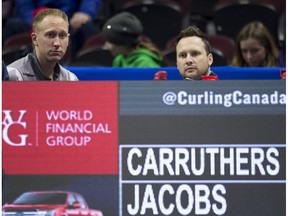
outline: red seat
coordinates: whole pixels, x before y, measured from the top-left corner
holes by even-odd
[[[212,19],[213,17],[213,11],[215,6],[218,2],[220,0],[211,0],[207,1],[199,0],[190,0],[190,11],[191,15],[195,14],[206,18],[208,19]]]
[[[216,49],[221,51],[226,59],[227,59],[228,64],[230,64],[234,55],[235,51],[235,43],[233,39],[229,37],[224,35],[208,35],[208,39],[212,48]]]
[[[21,33],[14,35],[10,37],[5,41],[3,45],[3,49],[1,50],[12,49],[22,49],[30,45],[32,42],[30,33]]]
[[[7,65],[13,62],[21,57],[23,51],[31,45],[32,41],[31,42],[31,37],[29,33],[20,33],[10,37],[4,42],[2,50],[2,59]]]
[[[278,18],[277,13],[275,9],[272,5],[263,3],[240,3],[231,1],[231,3],[223,4],[217,4],[214,10],[214,22],[216,29],[217,34],[226,35],[234,40],[237,36],[242,27],[247,24],[256,20],[261,22],[267,27],[276,40],[277,36],[277,28]]]
[[[141,1],[131,1],[123,5],[122,10],[129,12],[137,17],[141,22],[143,26],[143,34],[149,37],[152,41],[158,48],[163,49],[167,41],[173,36],[179,33],[182,27],[183,23],[183,19],[180,7],[177,3],[171,1],[163,3],[159,1],[147,1],[143,0]]]
[[[92,47],[90,48],[84,49],[79,52],[78,53],[75,59],[68,64],[71,66],[112,66],[113,58],[114,58],[110,52],[110,51],[101,47]]]
[[[88,48],[97,47],[101,47],[105,44],[105,40],[102,34],[97,34],[90,36],[85,42],[82,48],[80,49],[83,50]]]
[[[221,4],[234,3],[232,2],[241,3],[262,3],[269,4],[273,6],[277,12],[278,15],[282,14],[283,10],[284,12],[286,7],[285,2],[287,1],[283,0],[218,0],[216,6]]]
[[[180,9],[182,16],[185,17],[190,11],[190,5],[192,0],[123,0],[123,4],[125,8],[127,5],[134,4],[138,2],[138,3],[147,2],[151,4],[170,4],[177,4]],[[201,1],[203,0],[199,0]]]

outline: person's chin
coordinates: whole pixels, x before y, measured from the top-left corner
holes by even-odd
[[[185,77],[188,79],[194,79],[192,80],[196,79],[197,75],[197,73],[195,72],[191,72],[189,73],[185,73]]]
[[[49,59],[51,62],[57,62],[61,60],[62,58],[62,56],[50,56]]]
[[[52,51],[47,54],[51,57],[63,57],[63,55],[64,55],[62,51]]]
[[[260,65],[258,64],[253,62],[249,62],[248,65],[251,67],[258,67]]]

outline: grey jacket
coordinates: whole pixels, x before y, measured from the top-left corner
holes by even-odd
[[[73,73],[66,69],[58,63],[54,69],[54,74],[52,79],[45,75],[42,71],[34,54],[35,53],[29,53],[28,55],[8,65],[7,68],[9,77],[9,81],[41,81],[39,80],[46,81],[78,81],[78,80],[77,76]]]

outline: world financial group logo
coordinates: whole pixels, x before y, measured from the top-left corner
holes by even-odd
[[[3,136],[2,138],[3,142],[12,147],[27,146],[59,147],[86,147],[89,145],[95,144],[101,138],[113,133],[109,122],[100,118],[91,110],[45,110],[44,112],[40,111],[31,112],[30,110],[4,110],[2,124]]]
[[[24,133],[27,128],[27,123],[28,122],[24,121],[24,116],[27,112],[27,110],[19,110],[19,112],[17,116],[15,117],[14,115],[12,118],[12,110],[3,110],[2,113],[3,111],[2,129],[3,127],[2,133],[2,137],[3,139],[8,145],[13,146],[25,146],[27,142],[28,134]],[[13,136],[10,134],[14,134],[10,132],[12,131],[15,126],[17,127],[17,126],[23,129],[23,133],[21,133],[17,135],[18,137],[17,139]]]
[[[23,175],[76,174],[115,174],[118,170],[117,156],[118,144],[118,86],[116,82],[114,83],[99,82],[97,85],[89,83],[73,83],[69,82],[59,83],[24,83],[3,83],[3,90],[2,113],[2,153],[3,169],[7,174]],[[62,92],[55,96],[52,101],[43,96],[52,91]],[[77,94],[70,94],[72,89],[77,91]],[[39,94],[29,94],[31,91],[40,92]]]

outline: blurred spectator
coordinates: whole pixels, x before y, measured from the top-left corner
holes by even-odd
[[[104,47],[110,50],[111,54],[115,57],[113,61],[113,67],[159,67],[167,65],[161,52],[154,44],[146,42],[140,41],[140,37],[143,31],[142,22],[141,24],[140,20],[130,13],[126,12],[122,12],[117,14],[111,18],[104,24],[102,32],[106,41]],[[97,58],[97,56],[94,57]]]
[[[278,59],[277,66],[282,67],[286,67],[286,42],[285,42],[280,51],[280,53]]]
[[[32,16],[33,12],[42,7],[57,8],[64,12],[68,15],[70,26],[69,24],[70,30],[71,38],[71,57],[73,60],[78,51],[82,46],[87,38],[94,34],[96,34],[98,31],[97,27],[94,21],[99,11],[103,0],[72,0],[74,1],[66,0],[15,0],[15,7],[16,13],[15,17],[8,19],[3,29],[3,35],[2,42],[4,43],[6,39],[12,35],[19,33],[25,32],[29,32],[31,27],[32,21]]]
[[[279,49],[274,40],[271,34],[268,29],[264,25],[264,24],[258,21],[257,21],[246,24],[241,30],[238,35],[236,39],[235,48],[235,53],[232,62],[232,66],[247,67],[273,67],[277,66],[277,62],[279,54]]]
[[[278,32],[280,44],[280,53],[278,59],[278,66],[281,67],[286,67],[286,13],[283,13],[280,18],[278,25],[279,27]]]
[[[213,61],[213,56],[211,52],[211,48],[206,34],[204,33],[198,28],[194,26],[190,26],[180,32],[176,39],[176,61],[177,67],[183,79],[188,80],[218,80],[217,75],[210,70],[210,66],[212,65]]]
[[[14,0],[2,0],[2,26],[4,26],[6,22],[6,20],[12,16],[14,11]]]
[[[48,81],[77,81],[78,79],[75,74],[72,73],[60,65],[59,62],[66,53],[69,42],[69,23],[67,15],[63,12],[57,9],[51,9],[47,8],[47,9],[42,10],[34,17],[32,27],[33,25],[31,36],[34,50],[26,56],[13,62],[7,66],[9,80],[14,81],[37,81],[41,80]]]

